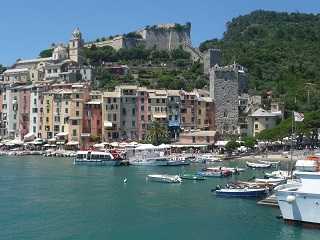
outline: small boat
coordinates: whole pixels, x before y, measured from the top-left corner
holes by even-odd
[[[263,163],[258,163],[248,162],[247,160],[246,164],[248,167],[255,168],[261,168],[259,169],[266,168],[270,168],[271,166],[270,162],[269,164]]]
[[[213,192],[218,196],[231,197],[256,197],[254,198],[262,197],[268,194],[269,193],[269,189],[267,188],[248,188],[250,187],[238,188],[230,187],[220,188],[218,185],[217,187],[218,188],[210,190]]]
[[[246,170],[243,168],[239,168],[227,167],[223,167],[220,166],[216,167],[208,167],[203,170],[208,171],[214,170],[212,171],[218,170],[222,170],[231,171],[233,174],[241,172],[243,172]]]
[[[274,171],[270,173],[265,173],[265,176],[269,178],[289,178],[290,176],[290,172],[281,170],[277,170],[279,171]]]
[[[269,164],[273,167],[278,167],[278,166],[280,163],[280,161],[271,161],[259,160],[259,163],[265,164]]]
[[[205,177],[201,176],[197,174],[184,174],[180,175],[181,179],[192,180],[205,180]]]
[[[177,175],[164,175],[158,174],[154,174],[152,175],[148,175],[147,178],[148,180],[157,182],[170,183],[181,183],[182,181],[181,177]]]
[[[257,179],[259,178],[255,179],[256,184],[257,183],[261,183],[270,184],[276,186],[287,181],[286,180],[285,178],[277,178],[261,179]]]
[[[167,165],[170,166],[177,166],[190,165],[190,161],[185,158],[186,157],[178,156],[174,156],[168,160]]]
[[[129,160],[130,165],[143,166],[168,166],[168,161],[170,160],[166,157],[153,157],[155,158],[151,158],[139,159]]]
[[[198,156],[197,159],[203,162],[222,162],[222,159],[219,158],[211,154],[205,154]]]
[[[202,171],[198,172],[198,175],[205,177],[227,177],[233,174],[231,173],[233,172],[226,170],[212,170],[208,171]]]

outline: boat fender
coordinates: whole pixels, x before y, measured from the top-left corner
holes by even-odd
[[[123,183],[126,184],[127,182],[127,178],[124,178]]]
[[[293,203],[296,199],[296,197],[292,195],[288,195],[290,196],[287,196],[286,201],[289,203]]]

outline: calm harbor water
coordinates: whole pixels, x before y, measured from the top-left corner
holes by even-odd
[[[153,173],[164,173],[177,174],[183,172],[192,172],[198,170],[202,165],[193,165],[186,167],[99,167],[73,166],[72,161],[67,159],[35,157],[0,157],[0,239],[10,240],[15,239],[33,240],[38,239],[54,240],[61,239],[150,239],[154,240],[173,239],[223,239],[268,240],[272,239],[283,240],[316,240],[320,239],[320,230],[305,229],[295,226],[286,225],[280,220],[276,218],[280,213],[279,209],[260,206],[253,200],[217,198],[210,193],[210,189],[219,184],[223,184],[232,179],[210,179],[201,182],[185,181],[181,184],[164,184],[146,181],[146,175]],[[240,179],[246,179],[258,174],[252,170],[241,174]],[[129,179],[127,184],[122,184],[125,177]]]

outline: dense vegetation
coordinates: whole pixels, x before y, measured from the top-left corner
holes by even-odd
[[[207,80],[202,73],[203,65],[199,63],[193,63],[190,59],[190,54],[181,48],[170,51],[159,50],[155,49],[146,49],[142,46],[136,47],[137,48],[115,50],[109,46],[98,48],[93,45],[90,49],[85,49],[85,55],[89,64],[95,66],[97,70],[97,80],[95,84],[97,88],[113,88],[115,85],[123,83],[128,83],[157,88],[183,89],[190,90],[194,88],[201,88],[208,84]],[[115,62],[121,64],[127,64],[130,68],[130,73],[126,76],[121,76],[113,75],[104,70],[103,64],[109,62]]]
[[[294,123],[294,133],[300,136],[301,137],[305,136],[303,137],[310,139],[317,139],[318,131],[320,127],[320,114],[319,110],[314,112],[308,112],[304,114],[305,118],[303,122],[298,122]],[[269,140],[273,141],[280,140],[291,135],[292,131],[292,117],[289,118],[283,121],[278,125],[275,128],[262,131],[257,137],[257,139],[264,140]]]
[[[304,111],[319,110],[320,102],[319,86],[320,72],[317,67],[320,65],[320,44],[320,30],[319,26],[320,22],[320,15],[293,13],[280,13],[268,11],[255,11],[248,15],[237,17],[227,24],[227,30],[221,40],[215,39],[202,43],[200,46],[201,51],[214,47],[222,48],[224,63],[231,63],[235,60],[249,69],[251,89],[260,93],[264,91],[272,90],[273,94],[283,99],[286,103],[286,108]],[[307,93],[309,89],[309,99]]]

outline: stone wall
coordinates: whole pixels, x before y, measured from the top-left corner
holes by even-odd
[[[158,25],[151,27],[147,27],[142,30],[136,32],[141,35],[144,40],[146,48],[151,48],[155,47],[160,50],[171,50],[176,49],[186,44],[191,44],[191,39],[190,35],[191,29],[191,25],[180,25],[179,24],[180,28],[178,28],[173,24],[169,25]]]
[[[215,106],[215,116],[216,130],[222,134],[236,134],[237,132],[238,119],[239,115],[238,106],[238,91],[239,87],[238,82],[237,69],[232,64],[231,66],[221,67],[216,66],[210,69],[210,97],[214,98]]]

